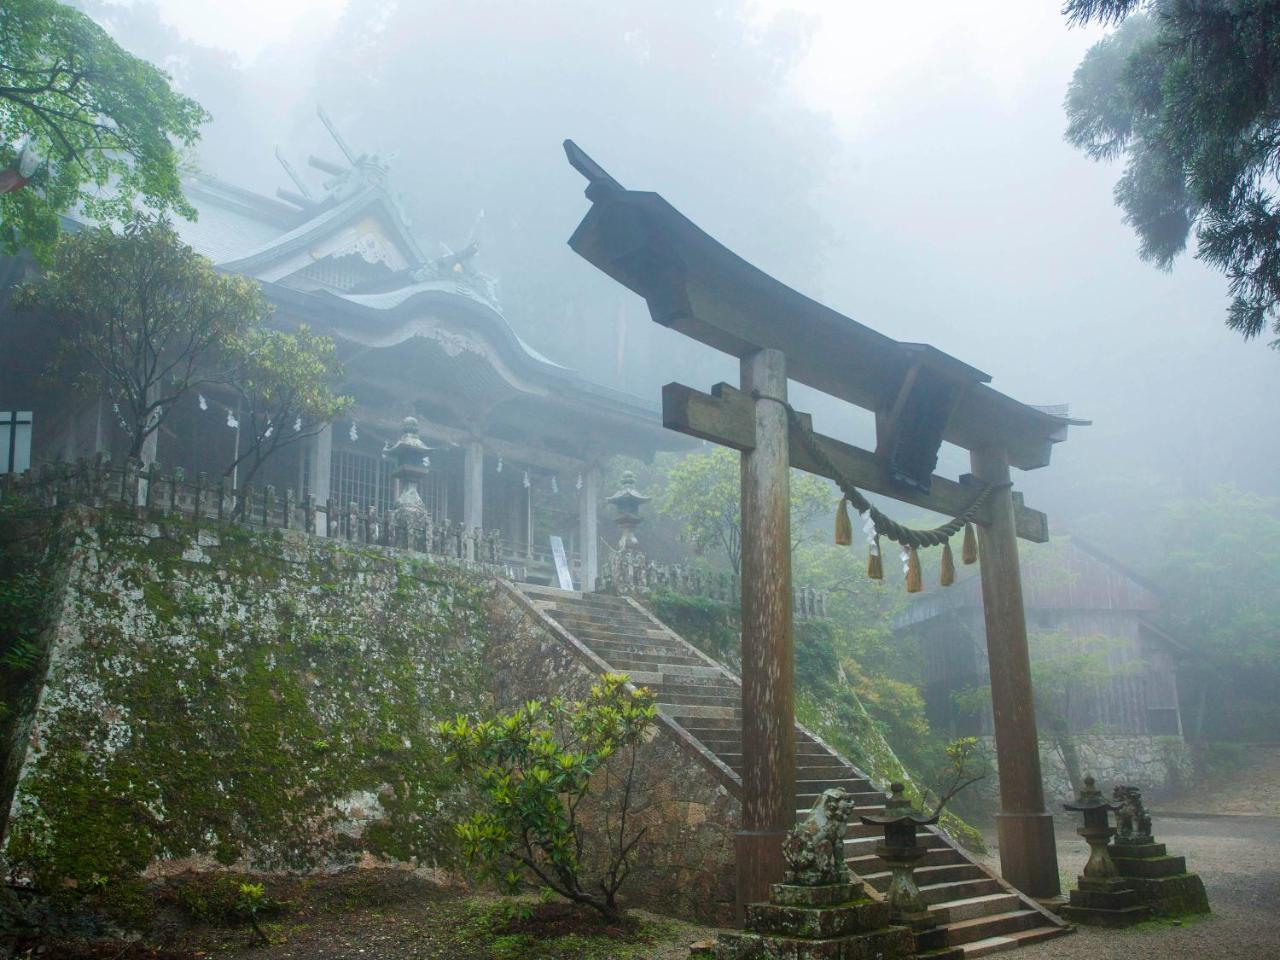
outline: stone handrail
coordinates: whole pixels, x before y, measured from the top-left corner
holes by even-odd
[[[736,574],[711,574],[680,564],[659,564],[651,561],[638,549],[623,549],[613,553],[602,569],[597,589],[602,592],[637,596],[660,591],[702,597],[737,604],[740,596],[740,580]],[[811,587],[795,586],[793,590],[793,617],[801,620],[826,618],[826,593]]]
[[[44,506],[126,506],[141,516],[175,516],[218,523],[232,523],[260,529],[294,530],[362,544],[396,547],[477,565],[517,581],[527,577],[527,548],[502,541],[497,531],[465,530],[461,523],[435,520],[428,512],[420,510],[362,508],[353,502],[341,507],[332,497],[322,502],[310,495],[298,499],[291,488],[280,494],[272,484],[259,488],[249,483],[235,490],[229,478],[210,479],[204,472],[189,480],[181,467],[166,475],[156,463],[144,467],[132,459],[116,467],[105,453],[76,462],[47,464],[18,475],[0,474],[0,504],[23,498]]]

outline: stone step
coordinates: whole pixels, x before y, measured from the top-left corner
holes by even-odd
[[[804,797],[798,797],[799,804],[796,811],[797,819],[801,819],[809,813],[817,802],[820,794],[815,794],[806,801]],[[865,815],[870,816],[883,812],[884,808],[883,804],[878,805],[856,806],[852,808],[854,816]]]
[[[710,680],[722,681],[727,679],[722,671],[715,667],[705,665],[685,664],[673,664],[665,661],[661,666],[664,675],[673,679],[677,682],[700,682]]]
[[[996,953],[1012,950],[1066,934],[1070,929],[1047,925],[1014,932],[1007,935],[991,937],[962,944],[960,946],[966,960],[974,960]]]
[[[599,651],[593,650],[614,672],[629,672],[636,670],[643,672],[662,672],[669,664],[662,659],[625,656],[619,656],[612,654],[607,655]]]
[[[875,827],[872,832],[862,836],[847,835],[844,840],[844,846],[847,860],[852,862],[852,858],[866,856],[874,854],[874,848],[883,838],[883,828]],[[954,849],[940,835],[923,831],[917,831],[917,843],[927,850],[942,849]],[[883,870],[884,866],[880,866],[877,870]]]
[[[673,692],[667,688],[656,690],[658,703],[667,704],[704,704],[716,706],[737,707],[741,702],[740,696],[726,696],[714,694],[692,694]]]
[[[626,638],[598,635],[582,631],[570,631],[581,642],[591,645],[597,645],[606,649],[629,650],[641,650],[650,655],[664,656],[690,661],[691,665],[708,666],[695,652],[686,646],[677,644],[663,637],[634,637]]]
[[[642,623],[631,624],[614,621],[601,621],[585,620],[554,613],[553,618],[567,629],[581,637],[597,637],[603,639],[628,639],[661,641],[670,645],[685,648],[684,644],[676,643],[666,632]]]
[[[977,940],[1006,935],[1042,925],[1044,921],[1043,915],[1033,909],[1019,909],[1008,912],[986,915],[947,924],[948,944],[956,946]]]
[[[1011,893],[1002,892],[950,901],[929,906],[928,912],[941,923],[949,925],[961,921],[989,915],[1016,911],[1022,909],[1022,904],[1018,896]],[[950,849],[948,852],[959,853]]]
[[[985,876],[977,865],[965,861],[964,863],[918,868],[915,872],[916,882],[923,892],[926,887],[947,883],[980,879]],[[891,873],[886,866],[880,871],[862,874],[862,878],[882,893],[888,889]]]
[[[702,689],[713,687],[727,691],[732,691],[734,695],[740,695],[741,687],[728,679],[722,672],[709,668],[698,668],[706,672],[694,673],[672,673],[667,682],[671,685]],[[695,692],[691,688],[688,692]]]
[[[733,720],[739,723],[741,722],[741,712],[740,708],[721,706],[678,704],[665,704],[658,702],[659,709],[668,716],[678,719],[685,717],[716,718]]]
[[[921,895],[925,903],[931,906],[935,904],[944,905],[951,902],[1004,892],[998,881],[991,877],[985,875],[981,878],[961,880],[931,884],[926,888],[921,886]]]
[[[947,865],[967,862],[963,854],[951,847],[945,845],[929,849],[918,861],[918,867]],[[886,865],[872,850],[853,857],[846,856],[846,861],[853,870],[861,876],[871,873],[884,871]]]
[[[726,741],[718,740],[713,737],[700,736],[696,731],[690,730],[691,735],[697,736],[706,747],[714,752],[727,764],[733,766],[740,766],[744,761],[744,757],[740,750],[731,751],[722,748]],[[824,757],[828,755],[824,748],[818,744],[810,742],[797,742],[796,747],[796,753],[799,769],[809,769],[806,765],[807,760],[814,757]],[[738,746],[738,741],[733,741],[732,746]]]
[[[741,697],[741,691],[739,687],[726,683],[721,680],[709,679],[701,683],[689,682],[683,678],[672,678],[664,681],[663,688],[664,693],[706,696],[710,695],[728,697],[740,701]]]
[[[576,626],[567,626],[566,629],[581,641],[587,643],[602,643],[620,647],[633,646],[651,648],[655,651],[664,652],[672,656],[692,658],[706,665],[697,655],[695,651],[684,645],[676,643],[659,633],[646,634],[635,631],[616,631],[601,629],[589,629]]]

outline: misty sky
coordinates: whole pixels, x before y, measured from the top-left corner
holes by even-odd
[[[853,317],[900,340],[929,342],[992,374],[995,387],[1033,404],[1071,401],[1073,413],[1096,421],[1057,450],[1050,469],[1018,478],[1028,500],[1101,539],[1119,514],[1139,514],[1148,499],[1199,491],[1222,481],[1278,496],[1275,466],[1280,457],[1272,416],[1280,396],[1280,354],[1225,329],[1226,282],[1186,256],[1166,275],[1137,260],[1135,239],[1110,199],[1118,168],[1097,165],[1063,142],[1062,99],[1076,63],[1101,30],[1068,29],[1056,1],[935,0],[903,6],[811,0],[761,0],[754,8],[760,23],[781,17],[810,32],[808,52],[786,80],[798,100],[827,115],[838,135],[839,157],[812,193],[830,228],[830,236],[762,237],[707,221],[715,207],[660,169],[637,165],[627,156],[597,156],[627,187],[658,190],[726,244],[787,281],[776,243],[810,258],[815,267],[802,289]],[[341,0],[157,0],[163,17],[193,41],[233,51],[246,68],[332,33],[346,6]],[[579,183],[566,171],[564,205],[570,221],[585,210]],[[865,419],[820,419],[821,428],[844,435],[867,429]],[[953,450],[941,472],[954,474],[968,467]],[[271,91],[287,104],[290,90]]]

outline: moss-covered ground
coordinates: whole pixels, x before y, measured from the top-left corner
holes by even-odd
[[[664,960],[687,957],[690,944],[714,935],[714,931],[633,910],[622,926],[606,926],[594,915],[560,903],[544,903],[531,896],[508,898],[468,892],[399,870],[355,870],[323,877],[267,879],[264,884],[272,905],[259,924],[272,942],[266,946],[254,943],[251,929],[233,908],[234,892],[241,878],[230,876],[175,879],[149,889],[157,904],[157,922],[140,940],[61,941],[42,944],[41,960],[102,960],[192,960],[223,957],[261,960],[362,958],[396,960]]]

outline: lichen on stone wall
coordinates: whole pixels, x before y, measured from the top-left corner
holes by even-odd
[[[46,889],[131,888],[152,861],[193,857],[257,869],[311,869],[348,862],[366,854],[427,863],[449,863],[453,856],[452,816],[462,797],[430,729],[435,719],[487,702],[481,654],[485,644],[487,583],[462,570],[359,545],[292,535],[255,535],[239,529],[199,530],[183,521],[149,523],[95,514],[82,525],[69,557],[61,614],[28,754],[16,791],[4,854],[10,868]]]

